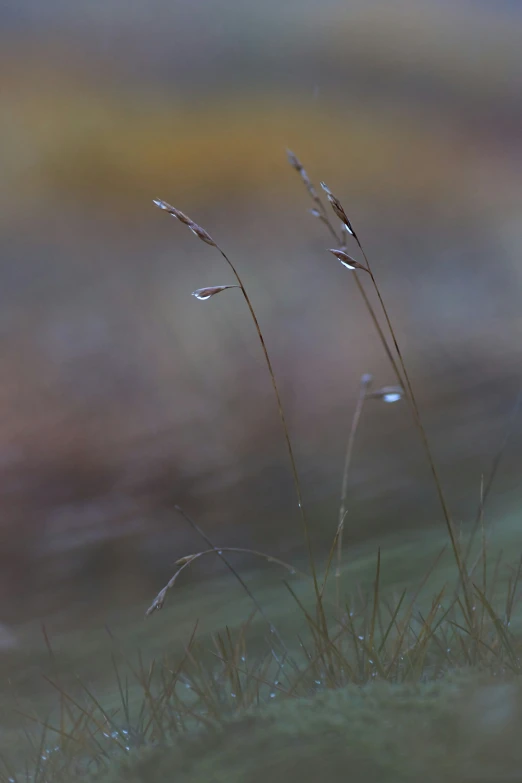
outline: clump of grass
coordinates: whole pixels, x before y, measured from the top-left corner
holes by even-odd
[[[38,742],[29,737],[33,763],[20,776],[6,760],[1,782],[63,783],[94,774],[99,780],[160,781],[168,774],[185,781],[212,780],[262,781],[269,772],[274,781],[286,779],[289,768],[282,752],[290,739],[302,754],[302,781],[329,774],[331,780],[345,780],[347,764],[361,779],[414,780],[429,771],[432,780],[478,781],[479,770],[468,759],[481,748],[482,728],[466,729],[462,704],[473,704],[472,691],[450,679],[458,669],[473,671],[475,679],[497,677],[509,682],[521,673],[522,641],[510,630],[519,595],[522,560],[510,571],[506,586],[499,590],[500,561],[491,568],[484,518],[485,492],[481,487],[479,522],[482,534],[478,551],[471,537],[465,551],[447,505],[408,370],[383,298],[365,250],[339,199],[323,184],[329,206],[342,225],[338,232],[326,207],[298,158],[289,152],[289,162],[298,173],[314,203],[312,212],[338,241],[333,253],[353,275],[398,383],[373,390],[371,375],[362,376],[347,444],[337,525],[321,580],[313,548],[297,466],[275,374],[251,299],[234,264],[206,230],[165,200],[154,203],[189,228],[200,240],[221,253],[237,283],[199,288],[193,296],[205,301],[231,288],[239,288],[252,318],[273,388],[290,463],[310,566],[306,574],[271,554],[243,548],[216,545],[184,509],[176,510],[204,541],[206,548],[177,559],[177,570],[149,606],[147,616],[159,611],[183,572],[201,557],[216,556],[223,561],[252,603],[252,615],[236,630],[228,628],[212,636],[212,648],[196,639],[197,623],[180,660],[166,653],[162,659],[148,662],[138,653],[137,661],[112,659],[117,703],[107,705],[86,682],[78,681],[74,694],[62,685],[58,673],[47,681],[59,696],[59,714],[42,719],[28,716],[42,727]],[[457,591],[445,583],[429,589],[446,548],[441,551],[418,586],[390,595],[383,588],[383,558],[377,551],[373,587],[342,593],[343,532],[349,503],[349,477],[362,410],[369,400],[396,401],[404,397],[410,405],[441,504],[458,583]],[[275,625],[230,559],[237,552],[276,564],[287,576],[284,586],[302,623],[297,639]],[[509,693],[511,720],[522,722],[522,701],[518,684]],[[245,766],[239,767],[236,735],[250,738]],[[380,317],[376,314],[359,273],[369,283],[380,306]],[[439,711],[426,717],[424,707],[435,693]],[[410,746],[415,730],[425,744],[424,755]],[[355,241],[363,263],[347,253],[348,241]],[[521,761],[517,750],[509,760],[509,769]],[[505,744],[501,738],[491,751],[494,758]],[[328,579],[336,559],[334,592]],[[308,722],[302,720],[303,708],[315,717]],[[269,747],[270,764],[259,763]],[[265,711],[271,701],[279,705],[272,711]],[[454,753],[451,770],[447,760],[450,751]]]

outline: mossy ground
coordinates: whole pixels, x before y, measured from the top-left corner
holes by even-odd
[[[517,739],[522,729],[522,686],[516,681],[499,682],[487,675],[467,672],[447,677],[437,682],[412,685],[374,684],[321,693],[310,699],[296,699],[273,704],[225,724],[216,731],[179,739],[171,745],[133,753],[99,778],[104,783],[169,783],[260,783],[268,780],[272,783],[314,783],[325,778],[332,783],[347,781],[357,783],[415,781],[474,783],[500,783],[522,779],[522,747]]]
[[[203,722],[188,715],[185,724],[156,737],[136,735],[126,753],[118,740],[110,745],[109,755],[98,761],[98,781],[107,782],[151,783],[177,781],[190,783],[316,781],[326,775],[330,781],[416,781],[482,783],[522,780],[522,749],[516,739],[522,727],[522,685],[499,659],[499,666],[467,666],[466,655],[455,648],[444,665],[432,667],[428,653],[422,670],[406,672],[403,682],[385,683],[378,675],[364,684],[325,689],[320,681],[315,695],[306,696],[306,687],[288,697],[288,681],[281,689],[264,687],[260,700],[250,697],[235,705],[229,674],[215,681],[218,687],[211,697],[222,713],[219,720],[205,720],[205,699],[192,689],[193,707],[203,711]],[[92,715],[93,702],[75,676],[79,675],[108,716],[114,716],[114,726],[125,725],[125,710],[110,653],[115,656],[133,723],[148,697],[135,674],[140,668],[138,651],[142,650],[145,673],[153,660],[172,671],[178,663],[198,617],[201,633],[195,652],[196,685],[203,691],[207,687],[197,665],[209,672],[219,664],[210,635],[228,626],[234,639],[251,611],[250,601],[228,576],[218,583],[174,587],[163,612],[141,621],[135,609],[122,616],[112,642],[107,634],[105,648],[100,643],[100,627],[78,634],[58,634],[51,642],[56,649],[51,660],[43,638],[25,653],[29,663],[10,661],[11,674],[19,673],[19,680],[4,687],[5,730],[2,743],[19,766],[28,747],[19,732],[24,719],[13,710],[37,715],[51,726],[60,726],[60,688]],[[445,542],[442,530],[406,541],[398,535],[384,540],[381,581],[383,606],[395,604],[403,588],[413,593]],[[296,655],[299,635],[310,643],[302,611],[281,584],[280,573],[263,570],[245,573],[246,580]],[[375,572],[375,547],[368,543],[344,569],[343,582],[347,595],[370,594]],[[246,693],[262,670],[251,663],[268,651],[266,623],[257,615],[245,631],[247,664],[240,663],[255,674],[242,680]],[[447,551],[418,597],[418,610],[425,615],[433,598],[445,583],[451,593],[455,586],[455,568]],[[490,576],[492,580],[496,553],[503,547],[518,548],[515,516],[498,528],[496,544],[490,551]],[[290,583],[303,607],[313,607],[313,594],[309,581],[296,577]],[[80,753],[82,774],[76,778],[75,763],[48,779],[53,783],[85,779],[85,754]],[[502,602],[515,572],[508,567],[497,570],[497,598]],[[62,744],[66,755],[66,744],[47,728],[44,748]],[[95,730],[106,723],[105,715],[96,709]],[[511,628],[519,629],[519,614],[514,610]],[[484,635],[485,641],[497,650],[498,639]],[[324,603],[333,601],[334,579]],[[42,678],[42,673],[59,686],[58,690]],[[265,683],[272,683],[272,672],[267,670]],[[439,638],[443,641],[450,632],[448,627]],[[72,700],[68,706],[78,715]],[[71,712],[65,720],[75,722]]]

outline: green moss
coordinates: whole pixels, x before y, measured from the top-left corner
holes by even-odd
[[[423,780],[468,783],[499,783],[522,779],[522,749],[518,740],[522,730],[522,689],[516,680],[500,682],[488,675],[474,673],[448,677],[435,683],[415,685],[378,684],[326,692],[309,699],[289,700],[274,704],[227,723],[215,731],[180,738],[169,746],[152,748],[130,755],[98,779],[104,783],[189,783],[287,783],[291,781],[306,783],[349,781],[353,783],[391,783]]]

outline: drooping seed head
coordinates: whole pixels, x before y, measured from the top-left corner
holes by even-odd
[[[187,226],[189,226],[194,222],[180,210],[176,208],[164,201],[155,199],[153,203],[161,209],[168,212],[171,215]]]
[[[198,289],[191,294],[200,301],[205,301],[222,291],[232,288],[239,288],[239,285],[224,285],[220,286],[215,286],[202,288]]]
[[[211,246],[216,247],[216,244],[208,232],[196,223],[184,213],[175,207],[164,201],[155,199],[153,203],[161,209],[167,212],[185,225],[200,239]]]
[[[196,558],[196,555],[192,554],[191,555],[187,555],[176,560],[174,564],[178,566],[185,565],[190,562]]]
[[[333,210],[342,223],[345,228],[352,236],[356,236],[350,221],[339,199],[335,196],[324,182],[321,182],[321,186],[324,191]]]
[[[317,201],[318,197],[317,192],[304,167],[293,151],[287,150],[287,159],[292,168],[298,172],[304,184],[312,198]]]
[[[287,149],[287,158],[288,162],[292,168],[299,172],[304,168],[301,163],[295,154],[291,150]]]
[[[358,269],[368,272],[367,268],[354,259],[343,250],[339,249],[330,249],[330,252],[348,269],[352,271]]]
[[[200,239],[207,244],[213,247],[216,247],[216,243],[208,233],[207,231],[197,224],[192,221],[188,226],[193,233]]]

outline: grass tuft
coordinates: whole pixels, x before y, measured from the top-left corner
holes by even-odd
[[[245,548],[217,546],[183,508],[175,509],[206,544],[206,549],[177,558],[175,573],[151,603],[147,617],[161,609],[182,573],[201,557],[216,556],[223,561],[253,605],[250,615],[239,627],[222,629],[207,640],[199,640],[197,619],[182,655],[165,654],[149,660],[138,650],[131,659],[115,651],[111,656],[113,687],[110,698],[81,677],[64,685],[47,630],[43,633],[53,674],[45,679],[58,698],[57,710],[43,718],[24,712],[25,718],[40,728],[38,737],[28,731],[27,763],[20,772],[5,758],[0,783],[63,783],[88,779],[150,783],[167,780],[262,783],[269,776],[273,783],[297,778],[303,783],[327,776],[330,781],[355,780],[378,781],[440,780],[471,783],[520,779],[522,752],[516,738],[522,728],[522,689],[517,677],[521,672],[522,639],[512,629],[519,599],[522,558],[508,570],[507,580],[500,582],[500,558],[492,566],[483,508],[492,483],[481,483],[479,519],[468,540],[458,534],[449,511],[403,354],[366,252],[339,199],[322,183],[328,204],[342,224],[339,233],[300,160],[289,151],[288,158],[313,201],[312,214],[324,224],[341,249],[332,251],[352,272],[398,383],[373,390],[371,375],[363,375],[348,437],[338,518],[326,564],[319,563],[313,549],[294,452],[273,367],[251,299],[235,266],[209,233],[181,211],[163,201],[154,202],[222,255],[238,284],[207,287],[193,293],[203,301],[229,288],[240,288],[255,327],[275,395],[296,492],[310,568],[308,574],[271,554]],[[428,460],[445,521],[448,540],[419,583],[393,594],[386,588],[386,554],[377,550],[372,586],[344,585],[343,532],[349,508],[349,480],[359,422],[368,400],[397,401],[404,397],[409,404]],[[284,586],[300,629],[297,635],[271,620],[266,608],[229,560],[236,553],[248,554],[286,570]],[[447,548],[453,556],[452,582],[458,577],[457,591],[445,580],[432,588]],[[358,270],[377,297],[381,313],[375,312]],[[365,263],[356,262],[345,250],[351,240]],[[476,525],[481,526],[481,541],[475,544]],[[335,585],[328,580],[335,560]]]

